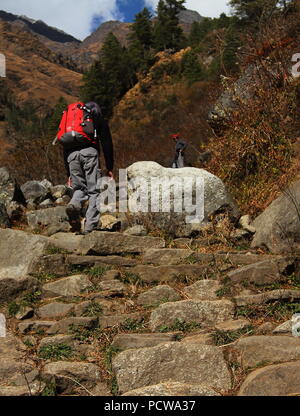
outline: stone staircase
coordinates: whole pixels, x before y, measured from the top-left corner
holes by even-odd
[[[147,236],[143,237],[126,235],[118,232],[97,232],[84,236],[61,232],[49,238],[14,230],[0,230],[0,251],[3,258],[0,280],[2,311],[7,317],[7,338],[0,338],[0,396],[18,395],[94,395],[99,396],[122,395],[150,395],[192,396],[300,394],[300,338],[292,336],[291,320],[300,298],[300,285],[295,258],[262,254],[253,251],[204,253],[197,246],[197,241],[176,239],[168,247],[162,238]]]

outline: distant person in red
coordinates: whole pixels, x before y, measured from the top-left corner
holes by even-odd
[[[173,134],[171,137],[175,143],[175,155],[174,160],[172,164],[172,168],[182,168],[185,166],[184,163],[184,153],[187,147],[187,143],[182,139],[180,138],[180,134]]]

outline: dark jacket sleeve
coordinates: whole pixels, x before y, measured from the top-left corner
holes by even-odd
[[[104,118],[101,113],[97,112],[94,114],[95,126],[97,131],[98,139],[101,145],[103,152],[107,170],[112,171],[114,166],[114,154],[113,143],[111,134],[108,122]]]
[[[100,142],[102,148],[106,165],[107,170],[112,171],[114,166],[114,152],[112,138],[110,130],[108,123],[105,119],[102,114],[101,109],[97,103],[93,102],[88,102],[90,103],[86,103],[86,106],[91,109],[96,131],[97,130],[98,142],[97,148],[100,153]]]
[[[114,153],[112,137],[108,123],[105,119],[102,119],[102,120],[98,135],[102,147],[106,165],[107,170],[112,171],[114,167]]]

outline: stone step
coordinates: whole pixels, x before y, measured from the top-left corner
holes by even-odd
[[[184,300],[186,301],[169,302],[161,305],[151,313],[149,324],[149,328],[153,331],[156,331],[163,327],[171,328],[178,321],[185,324],[199,324],[203,328],[213,327],[219,323],[233,318],[234,312],[234,304],[228,300],[208,301],[202,301]]]
[[[193,396],[222,396],[217,391],[204,385],[198,384],[194,384],[184,383],[173,381],[169,381],[167,382],[158,384],[144,387],[138,389],[132,390],[128,392],[123,394],[122,396],[186,396],[184,397]]]
[[[271,284],[282,280],[282,274],[286,271],[288,267],[293,265],[296,259],[285,257],[278,257],[274,259],[260,261],[237,269],[227,274],[229,280],[234,283],[241,283],[245,282],[254,284],[258,285],[262,285]]]
[[[161,283],[172,282],[185,282],[186,278],[196,280],[200,279],[207,278],[208,270],[206,266],[200,265],[190,264],[186,265],[181,263],[180,265],[150,266],[152,265],[141,265],[134,267],[130,270],[131,273],[137,275],[141,281],[151,283],[157,282]]]
[[[161,344],[154,347],[135,349],[129,349],[118,354],[113,359],[112,366],[118,385],[120,394],[122,394],[140,388],[170,381],[208,386],[217,390],[217,391],[230,389],[231,385],[230,374],[220,349],[212,346],[192,344],[185,344],[177,342]]]
[[[193,254],[192,250],[181,249],[171,248],[167,248],[165,249],[148,249],[141,257],[141,262],[145,264],[166,265],[174,265],[178,264],[183,263]]]
[[[168,333],[164,334],[160,333],[147,333],[141,334],[121,333],[115,336],[111,345],[121,350],[125,350],[134,348],[137,349],[137,348],[152,347],[162,343],[167,343],[173,341],[178,341],[178,336],[182,333],[178,332],[173,333]]]
[[[137,265],[138,261],[136,259],[120,256],[88,256],[70,255],[66,255],[66,264],[70,266],[74,266],[93,267],[106,265],[117,266],[125,266],[129,267]]]
[[[272,364],[295,360],[300,360],[300,338],[276,335],[270,336],[266,335],[256,336],[256,335],[239,339],[231,348],[235,355],[244,369],[255,367],[264,363]]]
[[[280,364],[267,366],[251,372],[243,383],[237,396],[299,396],[300,388],[300,379],[299,375],[300,367],[300,361],[288,362]]]
[[[162,238],[146,236],[144,237],[131,236],[119,233],[101,232],[93,232],[88,235],[83,237],[79,245],[78,254],[85,255],[91,255],[95,254],[104,255],[109,255],[131,253],[142,253],[148,249],[153,248],[165,248],[165,242]]]
[[[294,302],[292,301],[300,299],[300,290],[286,289],[276,289],[278,290],[268,291],[262,293],[251,295],[244,295],[236,296],[234,299],[237,306],[256,305],[264,304],[269,302],[278,300]]]
[[[77,296],[81,296],[85,290],[92,286],[92,282],[90,280],[87,275],[82,274],[78,275],[74,275],[63,278],[43,285],[42,290],[44,297],[52,297],[59,296],[68,297]]]

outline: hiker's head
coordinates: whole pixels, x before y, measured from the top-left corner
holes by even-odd
[[[175,141],[179,140],[180,136],[180,135],[178,132],[177,134],[173,134],[171,135],[171,139]]]

